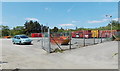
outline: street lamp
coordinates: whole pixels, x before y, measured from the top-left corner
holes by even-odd
[[[111,30],[111,38],[112,36],[112,16],[111,15],[107,15],[105,16],[110,18]]]

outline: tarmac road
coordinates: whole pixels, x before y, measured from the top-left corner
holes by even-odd
[[[105,42],[100,44],[88,46],[81,48],[79,48],[71,50],[65,51],[62,53],[52,53],[50,54],[45,51],[41,48],[41,43],[37,42],[38,39],[34,39],[33,41],[33,45],[16,45],[12,44],[11,39],[0,39],[0,43],[2,43],[2,68],[5,69],[13,69],[17,68],[24,69],[118,69],[118,55],[113,56],[115,55],[114,54],[118,53],[118,42],[116,41]]]

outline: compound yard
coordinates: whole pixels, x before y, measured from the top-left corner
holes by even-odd
[[[31,45],[20,45],[12,44],[11,39],[0,39],[0,43],[2,43],[2,46],[0,44],[0,48],[2,47],[2,52],[1,50],[2,55],[2,59],[1,63],[2,65],[2,69],[13,69],[17,68],[24,69],[117,69],[118,67],[118,54],[117,56],[118,50],[118,42],[116,41],[111,41],[98,44],[94,45],[86,46],[87,47],[82,47],[70,50],[67,50],[61,53],[60,52],[54,53],[48,53],[44,50],[42,49],[41,44],[42,43],[38,42],[40,40],[41,42],[41,38],[35,38],[33,40],[33,44]],[[75,42],[79,40],[79,43],[81,39],[73,39],[72,42]],[[89,41],[92,43],[94,42]]]

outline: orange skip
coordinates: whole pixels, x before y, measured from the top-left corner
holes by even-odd
[[[56,43],[64,45],[69,43],[70,42],[70,38],[65,36],[62,36],[58,37],[51,37],[51,43],[55,44]]]

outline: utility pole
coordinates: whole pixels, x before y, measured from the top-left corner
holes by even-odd
[[[112,15],[107,15],[105,16],[110,18],[109,22],[110,20],[111,28],[111,39],[112,37]]]

